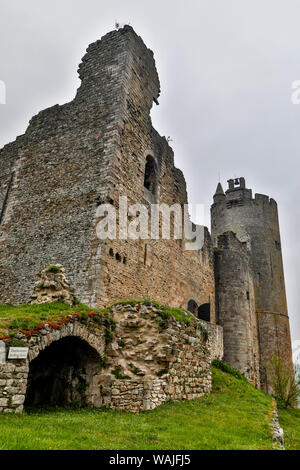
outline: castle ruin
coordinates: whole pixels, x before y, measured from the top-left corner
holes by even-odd
[[[0,304],[22,304],[30,301],[38,277],[47,265],[62,265],[75,296],[82,302],[92,307],[104,307],[123,299],[151,299],[167,305],[186,308],[209,325],[223,329],[224,355],[226,361],[245,375],[255,386],[269,390],[266,366],[272,355],[278,354],[292,370],[291,340],[287,308],[277,208],[276,202],[267,196],[256,194],[254,198],[243,177],[229,181],[229,189],[224,193],[222,186],[218,185],[211,211],[211,235],[205,227],[203,248],[195,251],[186,251],[181,240],[129,240],[100,240],[97,236],[97,207],[108,202],[118,208],[120,196],[127,196],[130,204],[141,203],[149,207],[153,204],[187,205],[186,183],[182,172],[174,166],[174,154],[166,139],[160,136],[152,126],[150,113],[153,103],[158,103],[160,84],[152,53],[129,25],[108,34],[89,46],[79,68],[81,84],[73,101],[62,106],[56,105],[33,116],[26,133],[0,150]]]

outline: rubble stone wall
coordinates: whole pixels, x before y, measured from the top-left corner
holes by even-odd
[[[30,383],[35,383],[33,363],[46,351],[68,338],[78,338],[93,350],[98,359],[93,359],[92,368],[87,361],[85,365],[84,377],[86,382],[82,388],[85,395],[85,405],[93,407],[105,406],[109,408],[126,410],[136,412],[143,410],[152,409],[169,400],[181,400],[197,398],[211,391],[211,374],[212,346],[222,354],[222,330],[220,326],[210,325],[207,332],[203,323],[195,319],[189,324],[177,321],[173,318],[162,318],[159,309],[151,305],[138,304],[134,305],[117,305],[111,308],[111,315],[115,324],[115,329],[109,341],[105,326],[97,324],[91,317],[83,322],[74,317],[58,328],[47,324],[40,330],[25,334],[20,332],[17,339],[29,348],[28,360],[9,360],[0,366],[0,412],[22,412]],[[74,381],[66,382],[73,366],[63,371],[64,377],[58,367],[53,374],[52,380],[65,380],[70,392],[69,397],[76,396],[71,389],[75,387]],[[51,365],[51,361],[42,367],[43,373]],[[6,338],[7,353],[12,340]],[[47,394],[47,390],[42,390],[40,395]],[[40,404],[44,404],[42,395]]]

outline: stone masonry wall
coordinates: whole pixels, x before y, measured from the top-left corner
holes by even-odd
[[[46,264],[61,264],[66,267],[67,275],[78,296],[85,301],[86,293],[93,289],[93,281],[90,270],[91,244],[94,237],[94,218],[99,199],[108,199],[111,186],[111,171],[116,151],[115,136],[119,113],[119,104],[123,96],[123,83],[126,66],[126,36],[114,32],[105,39],[101,47],[91,46],[88,54],[80,68],[81,86],[74,101],[61,106],[57,105],[41,112],[32,119],[26,133],[0,151],[0,173],[1,203],[9,188],[8,197],[0,229],[0,303],[22,303],[28,301],[38,274]],[[8,188],[10,179],[14,171],[12,186]],[[97,60],[97,68],[91,59]],[[93,56],[97,47],[97,57]]]
[[[212,233],[213,245],[217,245],[218,236],[228,231],[233,231],[237,237],[245,246],[251,259],[253,274],[255,301],[255,307],[257,319],[260,361],[261,387],[266,390],[270,388],[270,383],[267,382],[266,370],[268,362],[274,354],[280,356],[293,375],[292,352],[285,286],[277,203],[266,195],[256,194],[252,198],[252,190],[246,188],[244,178],[239,178],[236,187],[233,180],[229,180],[229,188],[224,195],[222,187],[215,196],[211,211]]]
[[[96,326],[92,323],[89,329],[75,318],[69,319],[69,323],[63,325],[59,328],[50,324],[46,324],[42,329],[26,334],[20,332],[17,336],[18,342],[22,342],[22,347],[29,347],[28,359],[24,360],[19,360],[7,359],[6,364],[0,364],[0,412],[22,412],[23,410],[28,384],[28,378],[30,363],[39,356],[39,354],[52,344],[64,338],[71,337],[80,338],[88,343],[99,355],[99,366],[95,375],[99,382],[99,375],[101,371],[101,359],[105,354],[105,332],[103,327]],[[88,402],[90,406],[101,406],[102,402],[99,399],[99,388],[98,384],[93,383],[93,377],[89,377],[89,385],[94,385],[88,389]],[[7,346],[7,355],[12,340],[7,339],[5,342]]]
[[[262,346],[261,351],[261,368],[260,372],[261,376],[261,381],[264,385],[267,392],[272,394],[271,377],[268,381],[267,365],[274,355],[281,357],[285,365],[291,368],[292,375],[293,373],[291,356],[292,358],[292,353],[290,331],[289,318],[287,315],[264,312],[257,312],[258,323],[259,341]]]
[[[252,268],[250,259],[247,250],[235,236],[231,231],[226,233],[218,237],[218,247],[215,252],[215,272],[217,299],[217,321],[223,327],[224,341],[224,357],[225,361],[245,375],[253,385],[259,386],[260,382],[259,365],[259,355],[257,325],[255,309],[255,303]]]
[[[150,115],[154,95],[153,90],[148,94],[150,81],[156,91],[159,85],[152,53],[146,49],[144,44],[132,31],[128,30],[130,56],[131,60],[125,87],[126,100],[121,112],[121,126],[119,136],[120,152],[115,163],[114,176],[114,188],[112,199],[115,206],[119,210],[119,196],[128,196],[128,204],[143,203],[149,208],[151,203],[183,206],[187,201],[186,185],[183,173],[174,166],[174,154],[166,139],[158,134],[152,126]],[[203,250],[185,252],[183,240],[124,240],[108,241],[102,249],[100,259],[102,282],[96,295],[101,305],[121,299],[145,297],[176,306],[187,308],[188,300],[193,299],[199,304],[211,303],[211,321],[214,322],[214,281],[212,244],[208,230],[206,230]],[[152,156],[157,165],[157,187],[154,195],[144,188],[145,165],[148,156]]]
[[[32,332],[18,333],[16,338],[29,348],[28,360],[7,360],[6,364],[0,365],[0,412],[22,412],[26,396],[28,397],[30,384],[38,384],[39,375],[43,374],[48,380],[47,369],[52,372],[51,381],[58,386],[57,380],[64,380],[64,387],[70,389],[66,396],[70,397],[67,403],[72,403],[71,397],[77,397],[75,388],[78,384],[78,378],[86,380],[80,391],[86,395],[82,403],[94,407],[105,406],[110,408],[127,410],[135,412],[154,408],[168,400],[180,400],[197,398],[211,391],[211,378],[210,363],[216,350],[222,355],[222,327],[209,324],[208,338],[206,331],[196,318],[191,324],[179,323],[173,318],[163,319],[158,308],[152,305],[138,304],[134,305],[116,305],[110,309],[110,314],[116,325],[111,338],[107,339],[107,330],[91,317],[81,322],[76,316],[69,316],[67,322],[57,325],[46,324]],[[63,365],[52,368],[50,351],[59,350],[63,359],[66,339],[72,341],[76,340],[89,349],[83,370],[75,370],[80,368],[79,362],[69,365],[69,369],[63,369]],[[50,387],[42,387],[35,395],[41,400],[33,404],[48,404],[47,397]],[[12,340],[8,338],[5,341],[8,350]],[[92,356],[91,351],[95,353],[91,367],[90,360]],[[36,360],[40,361],[40,369],[36,368]],[[41,361],[45,356],[48,352],[47,362]],[[71,371],[74,377],[70,382]],[[73,343],[77,349],[79,343]]]
[[[195,321],[193,325],[187,325],[177,322],[173,319],[164,322],[159,315],[159,309],[153,306],[138,305],[134,306],[115,306],[114,314],[117,324],[114,341],[111,345],[108,355],[112,357],[112,365],[108,364],[110,369],[117,368],[119,374],[129,380],[114,381],[112,385],[112,398],[111,407],[119,409],[129,409],[136,411],[143,409],[152,409],[168,400],[196,399],[211,390],[211,379],[210,364],[215,351],[223,353],[221,327],[211,324],[207,341],[198,325],[206,326],[204,322]],[[132,400],[132,394],[136,396],[133,404]],[[133,382],[135,377],[136,387]]]
[[[81,85],[74,100],[62,106],[57,105],[41,112],[32,119],[26,133],[0,151],[0,207],[5,208],[0,226],[0,303],[17,303],[28,302],[39,273],[48,264],[62,264],[76,296],[84,303],[94,306],[104,306],[125,298],[150,298],[176,306],[185,307],[191,298],[199,304],[211,303],[211,321],[214,322],[214,280],[212,243],[207,229],[205,233],[205,243],[202,250],[185,252],[183,240],[99,240],[96,235],[96,210],[100,203],[109,202],[118,208],[119,195],[127,196],[130,203],[144,203],[148,205],[152,202],[183,205],[187,202],[186,185],[182,172],[174,167],[174,155],[165,138],[160,136],[152,127],[150,113],[153,101],[157,102],[160,91],[160,85],[152,53],[130,27],[114,31],[89,46],[79,68]],[[157,189],[154,195],[144,187],[145,166],[148,154],[154,157],[157,167]]]

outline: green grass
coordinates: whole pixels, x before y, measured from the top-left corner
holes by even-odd
[[[240,380],[247,381],[247,379],[242,373],[235,369],[225,362],[219,359],[213,359],[212,364],[215,367],[223,371],[232,375],[238,379]]]
[[[104,449],[133,450],[162,449],[170,450],[215,449],[272,449],[271,431],[269,425],[270,412],[272,408],[272,398],[243,381],[213,367],[213,393],[197,400],[181,402],[170,402],[152,411],[134,414],[109,410],[62,410],[27,413],[23,415],[0,415],[0,449]]]
[[[59,322],[66,318],[67,316],[72,314],[84,319],[86,319],[90,313],[96,313],[101,316],[109,313],[109,309],[92,309],[89,307],[82,304],[71,306],[63,303],[53,302],[54,303],[35,304],[33,305],[27,304],[19,306],[4,305],[0,305],[0,338],[9,336],[13,337],[16,332],[21,330],[30,331],[34,330],[38,325],[49,322]]]
[[[97,313],[101,315],[109,316],[111,306],[104,309],[93,309],[80,303],[73,306],[69,306],[63,303],[53,302],[54,303],[36,304],[27,304],[18,306],[4,305],[0,305],[0,338],[13,337],[17,331],[30,331],[34,330],[40,325],[46,322],[60,322],[66,318],[69,314],[76,314],[82,319],[86,319],[90,313]],[[185,309],[166,306],[147,299],[141,300],[130,299],[132,300],[123,300],[113,305],[129,305],[134,306],[138,304],[151,305],[157,308],[158,321],[162,329],[166,327],[169,319],[173,317],[177,321],[184,324],[194,326],[200,329],[205,340],[207,339],[207,332],[201,324],[196,322],[195,317]]]
[[[288,409],[279,409],[279,418],[281,427],[284,429],[285,435],[285,446],[287,450],[300,450],[300,409],[286,408]]]

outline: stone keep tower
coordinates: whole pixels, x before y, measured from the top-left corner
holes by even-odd
[[[165,137],[160,136],[152,125],[150,112],[153,102],[158,103],[160,85],[153,54],[130,26],[110,32],[89,46],[79,68],[80,86],[72,102],[47,108],[32,118],[26,133],[0,150],[0,303],[22,304],[30,300],[40,274],[46,266],[60,264],[63,268],[76,297],[81,301],[94,307],[109,305],[121,299],[136,298],[151,298],[163,303],[186,308],[191,300],[209,310],[209,320],[214,323],[214,257],[210,234],[205,229],[203,249],[185,253],[180,240],[142,239],[137,240],[126,237],[103,240],[97,236],[98,215],[97,208],[107,202],[119,211],[119,197],[127,197],[128,205],[141,203],[148,207],[152,203],[182,206],[188,202],[184,175],[174,164],[174,154]]]
[[[286,365],[292,369],[292,356],[289,321],[287,307],[283,266],[277,206],[276,202],[265,195],[257,194],[252,198],[252,189],[247,189],[244,177],[228,181],[229,187],[225,194],[220,183],[214,196],[214,203],[211,208],[212,237],[214,245],[218,246],[218,237],[228,231],[234,232],[244,248],[250,256],[252,273],[248,272],[253,278],[255,307],[257,322],[257,332],[260,361],[260,374],[261,386],[268,390],[268,385],[266,366],[271,357],[275,354],[282,357]],[[234,283],[231,287],[233,293],[235,289]],[[236,273],[240,277],[238,269]]]

